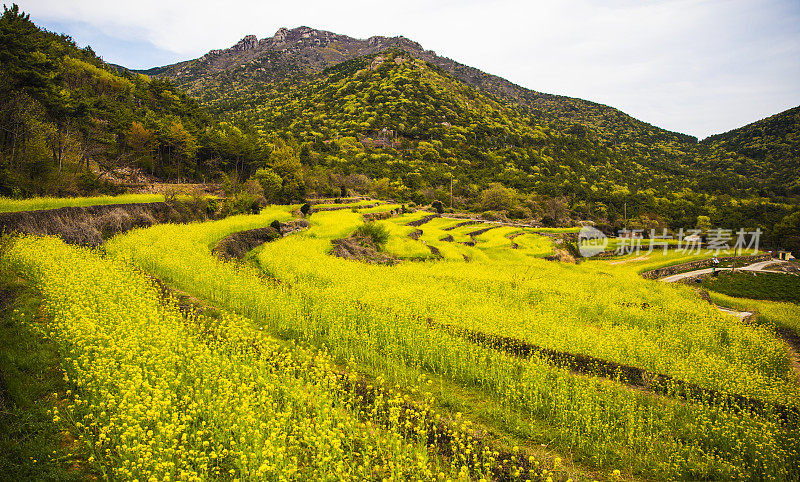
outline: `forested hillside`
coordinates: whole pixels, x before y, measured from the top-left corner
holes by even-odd
[[[633,227],[694,227],[698,215],[707,215],[717,225],[768,229],[796,208],[796,164],[783,148],[766,160],[736,145],[713,143],[657,128],[610,107],[588,101],[533,91],[441,56],[404,37],[374,37],[364,40],[301,26],[292,30],[281,29],[271,38],[246,37],[229,49],[215,50],[198,59],[145,71],[153,75],[168,77],[189,90],[214,115],[238,125],[258,128],[259,136],[280,134],[291,152],[304,164],[309,190],[338,190],[330,174],[371,176],[380,194],[422,202],[437,199],[455,207],[506,212],[513,216],[533,216],[560,223],[570,218],[589,218],[621,227],[626,203]],[[777,134],[763,144],[797,145],[796,137]],[[354,183],[339,181],[343,189]]]
[[[216,121],[193,99],[167,79],[149,77],[107,64],[88,47],[80,49],[68,35],[53,33],[39,28],[16,6],[5,8],[0,22],[0,195],[15,197],[38,195],[70,195],[117,191],[125,187],[104,181],[103,173],[129,168],[149,177],[144,180],[187,181],[227,179],[237,186],[245,155],[267,160],[271,149],[265,140],[258,140],[234,126]]]
[[[161,70],[193,90],[212,113],[234,124],[256,129],[258,138],[280,135],[284,145],[272,155],[298,159],[305,168],[304,183],[309,191],[332,195],[341,189],[366,188],[352,177],[364,174],[373,180],[371,190],[378,195],[424,203],[436,199],[455,208],[503,212],[513,217],[531,217],[558,224],[570,219],[592,219],[616,228],[622,227],[627,203],[629,228],[694,227],[700,214],[709,216],[716,226],[759,228],[767,231],[795,208],[790,198],[781,198],[774,189],[735,169],[713,168],[694,138],[658,129],[610,108],[584,101],[529,92],[532,101],[526,107],[508,100],[504,93],[477,89],[413,53],[397,47],[342,62],[312,74],[325,63],[320,59],[298,66],[292,59],[309,59],[320,48],[314,39],[330,33],[297,29],[311,36],[292,41],[290,52],[271,50],[275,39],[239,43],[230,50],[213,52],[193,63]],[[235,64],[255,56],[259,48],[268,52],[266,60]],[[763,178],[773,174],[768,170],[762,170]],[[410,41],[401,38],[396,40],[408,46]]]
[[[3,130],[0,136],[0,195],[73,194],[111,188],[99,183],[97,174],[126,161],[135,161],[151,172],[166,175],[184,176],[193,170],[181,164],[194,158],[195,140],[208,120],[196,102],[166,80],[150,78],[140,74],[120,74],[103,62],[89,47],[80,50],[70,37],[41,30],[15,5],[4,11],[0,24],[0,121]]]
[[[692,173],[666,155],[654,160],[642,149],[636,157],[606,144],[589,129],[560,130],[558,124],[523,113],[489,95],[465,85],[437,67],[400,50],[389,51],[344,62],[326,70],[313,80],[299,86],[292,82],[283,82],[259,90],[245,86],[230,88],[214,110],[240,124],[255,126],[261,135],[280,133],[293,139],[300,148],[299,157],[305,165],[325,171],[339,170],[387,179],[387,195],[425,202],[424,189],[447,188],[447,203],[451,177],[460,207],[467,207],[492,181],[525,192],[549,196],[567,195],[589,201],[608,199],[610,194],[672,186],[676,188]],[[497,205],[484,208],[502,210],[510,207]]]
[[[791,223],[790,214],[798,210],[797,109],[700,143],[695,138],[657,128],[610,107],[583,100],[534,92],[440,56],[403,37],[358,39],[306,27],[283,29],[267,40],[248,36],[229,49],[212,51],[198,59],[138,73],[104,63],[88,47],[80,50],[69,37],[40,30],[15,6],[5,11],[0,24],[2,38],[0,88],[2,120],[0,195],[67,194],[103,189],[98,173],[132,166],[158,179],[223,181],[231,193],[250,177],[249,192],[268,201],[292,202],[314,195],[328,196],[354,192],[425,204],[437,200],[454,208],[560,224],[589,219],[613,229],[628,228],[695,227],[699,216],[708,216],[712,225],[733,228],[761,228],[769,236],[777,222]]]
[[[402,36],[394,37],[374,36],[365,40],[307,27],[290,29],[280,28],[273,37],[259,39],[252,35],[247,36],[228,49],[211,51],[200,58],[140,72],[169,78],[208,105],[213,105],[222,98],[229,97],[226,90],[232,87],[258,87],[290,78],[295,82],[301,82],[326,69],[342,62],[364,56],[371,56],[386,50],[399,49],[440,68],[462,82],[483,92],[494,95],[518,109],[539,117],[559,121],[567,127],[574,124],[591,129],[606,141],[612,143],[637,141],[647,143],[663,142],[676,148],[698,142],[694,137],[661,129],[633,118],[614,108],[581,99],[542,93],[524,88],[497,76],[486,73],[424,49],[420,44]]]
[[[784,195],[800,196],[800,138],[800,107],[796,107],[765,119],[725,133],[712,136],[702,141],[702,145],[709,150],[701,150],[705,169],[711,171],[717,170],[732,171],[764,183],[764,191]]]

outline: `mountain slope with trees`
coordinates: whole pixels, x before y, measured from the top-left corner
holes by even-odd
[[[698,140],[693,136],[667,131],[638,120],[614,108],[582,99],[543,93],[527,89],[502,78],[438,55],[434,51],[426,50],[418,43],[403,36],[394,37],[374,36],[364,40],[304,26],[292,29],[280,28],[273,37],[260,39],[250,34],[228,49],[211,51],[197,59],[141,71],[145,74],[170,78],[206,104],[213,104],[228,87],[245,84],[256,87],[290,78],[301,81],[339,63],[359,57],[373,55],[385,50],[399,49],[440,68],[462,82],[483,92],[494,95],[537,117],[561,121],[566,127],[576,125],[593,130],[609,143],[622,142],[667,143],[677,148],[695,144]]]
[[[706,138],[702,142],[704,156],[702,158],[705,169],[711,171],[720,169],[731,170],[761,183],[765,193],[796,196],[800,195],[800,138],[800,106],[799,106],[731,131]]]
[[[462,83],[470,86],[517,111],[568,135],[590,138],[593,143],[625,152],[628,157],[643,165],[660,165],[675,172],[678,163],[696,172],[697,185],[693,189],[712,194],[726,194],[739,197],[763,196],[768,197],[798,195],[793,182],[785,183],[786,170],[768,164],[731,144],[710,146],[708,140],[699,145],[694,137],[664,130],[633,118],[614,108],[580,99],[542,93],[523,88],[504,79],[440,56],[405,37],[386,37],[376,36],[363,40],[307,27],[289,29],[282,28],[272,37],[259,39],[250,34],[229,49],[212,51],[198,59],[143,71],[147,74],[166,77],[187,89],[215,114],[224,116],[251,107],[255,97],[251,92],[264,92],[283,82],[300,85],[310,82],[326,69],[346,61],[396,48],[438,67]],[[796,139],[789,139],[789,145],[797,144]]]
[[[138,164],[154,174],[184,176],[193,170],[187,164],[194,160],[198,136],[209,118],[195,101],[168,81],[128,72],[120,73],[106,64],[88,47],[80,49],[70,37],[40,29],[16,6],[5,8],[0,21],[0,154],[0,194],[17,196],[42,194],[63,195],[90,192],[109,188],[99,182],[97,174],[127,162]]]
[[[103,180],[130,171],[147,180],[182,181],[222,181],[229,193],[240,191],[244,178],[253,174],[244,167],[273,167],[269,161],[272,148],[267,139],[259,139],[253,131],[216,120],[194,99],[168,79],[151,77],[103,62],[89,47],[80,49],[69,36],[41,29],[15,4],[0,16],[0,196],[25,197],[42,195],[63,196],[118,191],[121,185]],[[275,168],[288,177],[298,178],[299,163]],[[281,200],[300,199],[303,193],[280,190]]]
[[[256,82],[257,73],[246,64],[234,67],[235,74],[221,68],[207,77],[199,75],[185,85],[199,89],[198,96],[210,111],[233,124],[257,129],[259,137],[279,137],[280,152],[304,166],[304,184],[309,191],[330,195],[349,189],[362,189],[370,183],[353,179],[360,174],[372,179],[374,194],[423,203],[437,200],[457,208],[500,212],[562,223],[568,218],[594,219],[616,228],[623,227],[627,208],[629,227],[694,227],[700,214],[709,216],[715,225],[768,229],[794,209],[792,200],[774,195],[761,196],[764,186],[733,170],[709,170],[703,161],[696,141],[631,120],[627,123],[603,117],[587,107],[597,104],[576,100],[572,107],[583,123],[572,122],[552,113],[546,115],[465,83],[442,68],[400,48],[394,47],[376,53],[347,60],[312,74],[321,65],[291,71],[276,80]],[[242,50],[213,52],[218,62]],[[571,99],[565,99],[558,109],[566,110]],[[291,45],[304,45],[302,38]]]
[[[331,196],[353,191],[420,203],[439,201],[442,205],[505,216],[530,218],[550,224],[589,219],[612,228],[695,227],[698,216],[707,216],[715,227],[760,228],[768,233],[797,209],[797,109],[705,141],[654,127],[612,108],[584,100],[538,93],[440,56],[403,37],[375,37],[363,40],[304,27],[280,31],[267,40],[248,36],[230,49],[212,51],[199,59],[137,73],[105,63],[88,48],[79,49],[70,38],[37,28],[15,5],[0,19],[0,120],[3,130],[0,139],[0,195],[69,194],[102,189],[96,174],[132,166],[161,180],[219,180],[233,193],[247,180],[249,193],[277,202],[298,201],[309,195]]]

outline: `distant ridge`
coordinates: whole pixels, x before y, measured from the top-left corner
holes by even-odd
[[[432,63],[466,84],[520,106],[533,115],[558,120],[567,124],[578,124],[605,133],[608,141],[633,140],[644,142],[664,142],[682,144],[692,144],[698,142],[696,137],[662,129],[636,119],[612,107],[582,99],[543,93],[527,89],[502,78],[438,55],[433,51],[424,49],[419,43],[402,36],[393,37],[375,36],[363,40],[327,31],[302,26],[292,29],[281,28],[271,37],[260,39],[253,35],[247,35],[230,48],[211,51],[197,59],[139,71],[144,74],[167,77],[202,99],[202,92],[205,86],[223,83],[235,78],[240,81],[258,83],[281,81],[291,76],[316,74],[329,67],[350,59],[374,54],[392,48],[399,48],[422,60]]]

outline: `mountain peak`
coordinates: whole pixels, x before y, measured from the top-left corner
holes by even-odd
[[[285,42],[289,31],[286,27],[280,27],[276,32],[272,38],[273,44],[279,45]]]
[[[280,46],[287,43],[296,43],[307,39],[318,45],[324,45],[338,38],[342,37],[332,32],[319,30],[306,26],[301,26],[292,29],[288,29],[284,27],[280,28],[271,39],[274,46]]]
[[[241,51],[250,50],[256,47],[258,43],[258,38],[254,35],[251,34],[244,37],[236,44],[231,48],[234,51]]]

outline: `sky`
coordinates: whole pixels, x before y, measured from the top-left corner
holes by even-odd
[[[104,60],[131,68],[147,68],[199,57],[210,50],[227,48],[248,34],[269,38],[281,27],[307,26],[359,38],[402,35],[420,43],[424,48],[537,91],[576,97],[606,104],[659,127],[702,137],[724,132],[800,105],[800,0],[556,0],[544,1],[408,0],[404,2],[307,0],[300,2],[252,0],[222,2],[206,0],[140,0],[132,3],[103,0],[31,0],[18,3],[37,25],[72,36],[80,46],[90,45]]]

